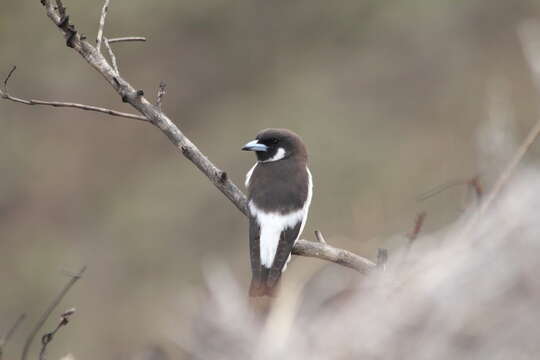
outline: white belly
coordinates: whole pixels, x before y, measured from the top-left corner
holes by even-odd
[[[282,232],[288,229],[293,228],[301,221],[300,231],[295,241],[299,238],[305,225],[312,197],[312,177],[310,172],[307,168],[309,182],[308,187],[308,195],[305,203],[302,209],[285,214],[281,214],[277,212],[266,212],[260,209],[259,210],[253,202],[247,204],[252,215],[258,222],[260,229],[260,254],[261,264],[269,269],[272,266],[277,250],[280,238]],[[286,266],[282,269],[285,270]]]

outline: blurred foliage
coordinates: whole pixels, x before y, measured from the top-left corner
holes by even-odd
[[[522,21],[540,16],[540,2],[532,0],[412,1],[345,0],[338,2],[305,0],[175,1],[112,0],[106,27],[107,36],[145,35],[149,42],[115,45],[121,73],[151,98],[161,79],[169,85],[163,109],[204,152],[239,184],[255,159],[239,150],[258,130],[268,127],[287,127],[301,134],[309,147],[316,191],[304,237],[311,239],[313,229],[321,229],[331,243],[373,258],[377,247],[397,248],[404,240],[391,235],[408,232],[418,211],[428,211],[426,229],[435,229],[453,220],[463,210],[466,187],[456,187],[420,203],[417,196],[435,186],[482,173],[482,181],[488,186],[501,165],[499,157],[484,163],[485,148],[478,146],[478,132],[488,120],[487,101],[490,83],[502,79],[512,109],[516,139],[523,137],[537,116],[537,99],[515,30]],[[229,266],[244,284],[249,275],[245,219],[192,165],[181,157],[160,132],[143,123],[86,112],[22,106],[4,101],[0,103],[0,283],[0,327],[6,327],[21,311],[29,312],[29,319],[7,350],[15,352],[34,320],[64,282],[61,270],[88,264],[88,273],[65,303],[79,309],[70,326],[50,348],[50,359],[70,351],[78,358],[130,357],[150,343],[166,344],[186,329],[182,319],[189,306],[180,298],[203,286],[205,266],[217,260]],[[131,111],[84,61],[68,49],[36,0],[6,2],[0,15],[0,73],[7,73],[12,63],[19,66],[10,83],[11,92],[22,97],[80,102]],[[95,37],[101,1],[64,1],[72,20],[89,38]],[[320,261],[298,258],[287,272],[286,281],[300,282]]]

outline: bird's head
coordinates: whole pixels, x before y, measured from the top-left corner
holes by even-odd
[[[263,162],[269,162],[278,161],[285,158],[296,157],[307,159],[307,153],[305,145],[299,136],[291,131],[286,129],[266,129],[259,132],[254,140],[251,141],[242,147],[242,150],[249,151],[255,151],[258,161]]]

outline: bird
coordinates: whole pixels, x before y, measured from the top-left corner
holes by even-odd
[[[307,219],[313,192],[312,176],[308,166],[308,156],[306,146],[298,135],[288,129],[266,129],[259,132],[254,139],[243,146],[242,150],[255,152],[257,160],[255,164],[246,175],[245,185],[248,192],[247,203],[249,223],[249,248],[252,276],[249,291],[249,297],[275,297],[282,274],[290,260],[293,247],[301,234]]]

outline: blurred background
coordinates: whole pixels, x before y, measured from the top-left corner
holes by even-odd
[[[518,141],[524,137],[538,116],[537,95],[518,37],[518,26],[524,21],[540,17],[540,2],[533,0],[410,1],[378,0],[174,1],[112,0],[104,36],[147,36],[148,42],[114,44],[121,74],[153,100],[160,80],[167,82],[164,110],[187,136],[240,186],[254,161],[253,154],[239,151],[263,127],[286,127],[300,134],[308,145],[315,189],[310,215],[303,237],[313,239],[313,230],[320,229],[330,243],[374,260],[377,248],[399,249],[419,210],[427,212],[425,230],[436,230],[456,219],[470,199],[466,185],[456,186],[423,201],[421,195],[440,185],[477,177],[488,187]],[[74,271],[87,264],[88,271],[57,312],[74,305],[79,311],[50,347],[50,359],[71,353],[77,358],[134,358],[146,352],[174,353],[173,339],[190,330],[187,315],[193,310],[193,295],[205,287],[205,271],[217,263],[228,268],[247,292],[249,273],[246,220],[226,198],[174,148],[160,131],[145,123],[83,111],[28,106],[2,101],[0,108],[0,331],[7,328],[23,311],[29,315],[5,351],[8,359],[17,358],[21,344],[40,314],[68,279],[63,271]],[[18,68],[10,82],[10,93],[25,98],[78,102],[126,111],[132,111],[85,61],[69,49],[38,1],[6,1],[0,14],[0,72],[4,77],[14,63]],[[65,0],[71,21],[89,38],[95,38],[102,2]],[[301,283],[325,263],[318,260],[297,257],[287,271],[284,282]],[[52,329],[57,323],[56,313],[43,329]],[[540,155],[538,147],[529,152],[531,159]]]

